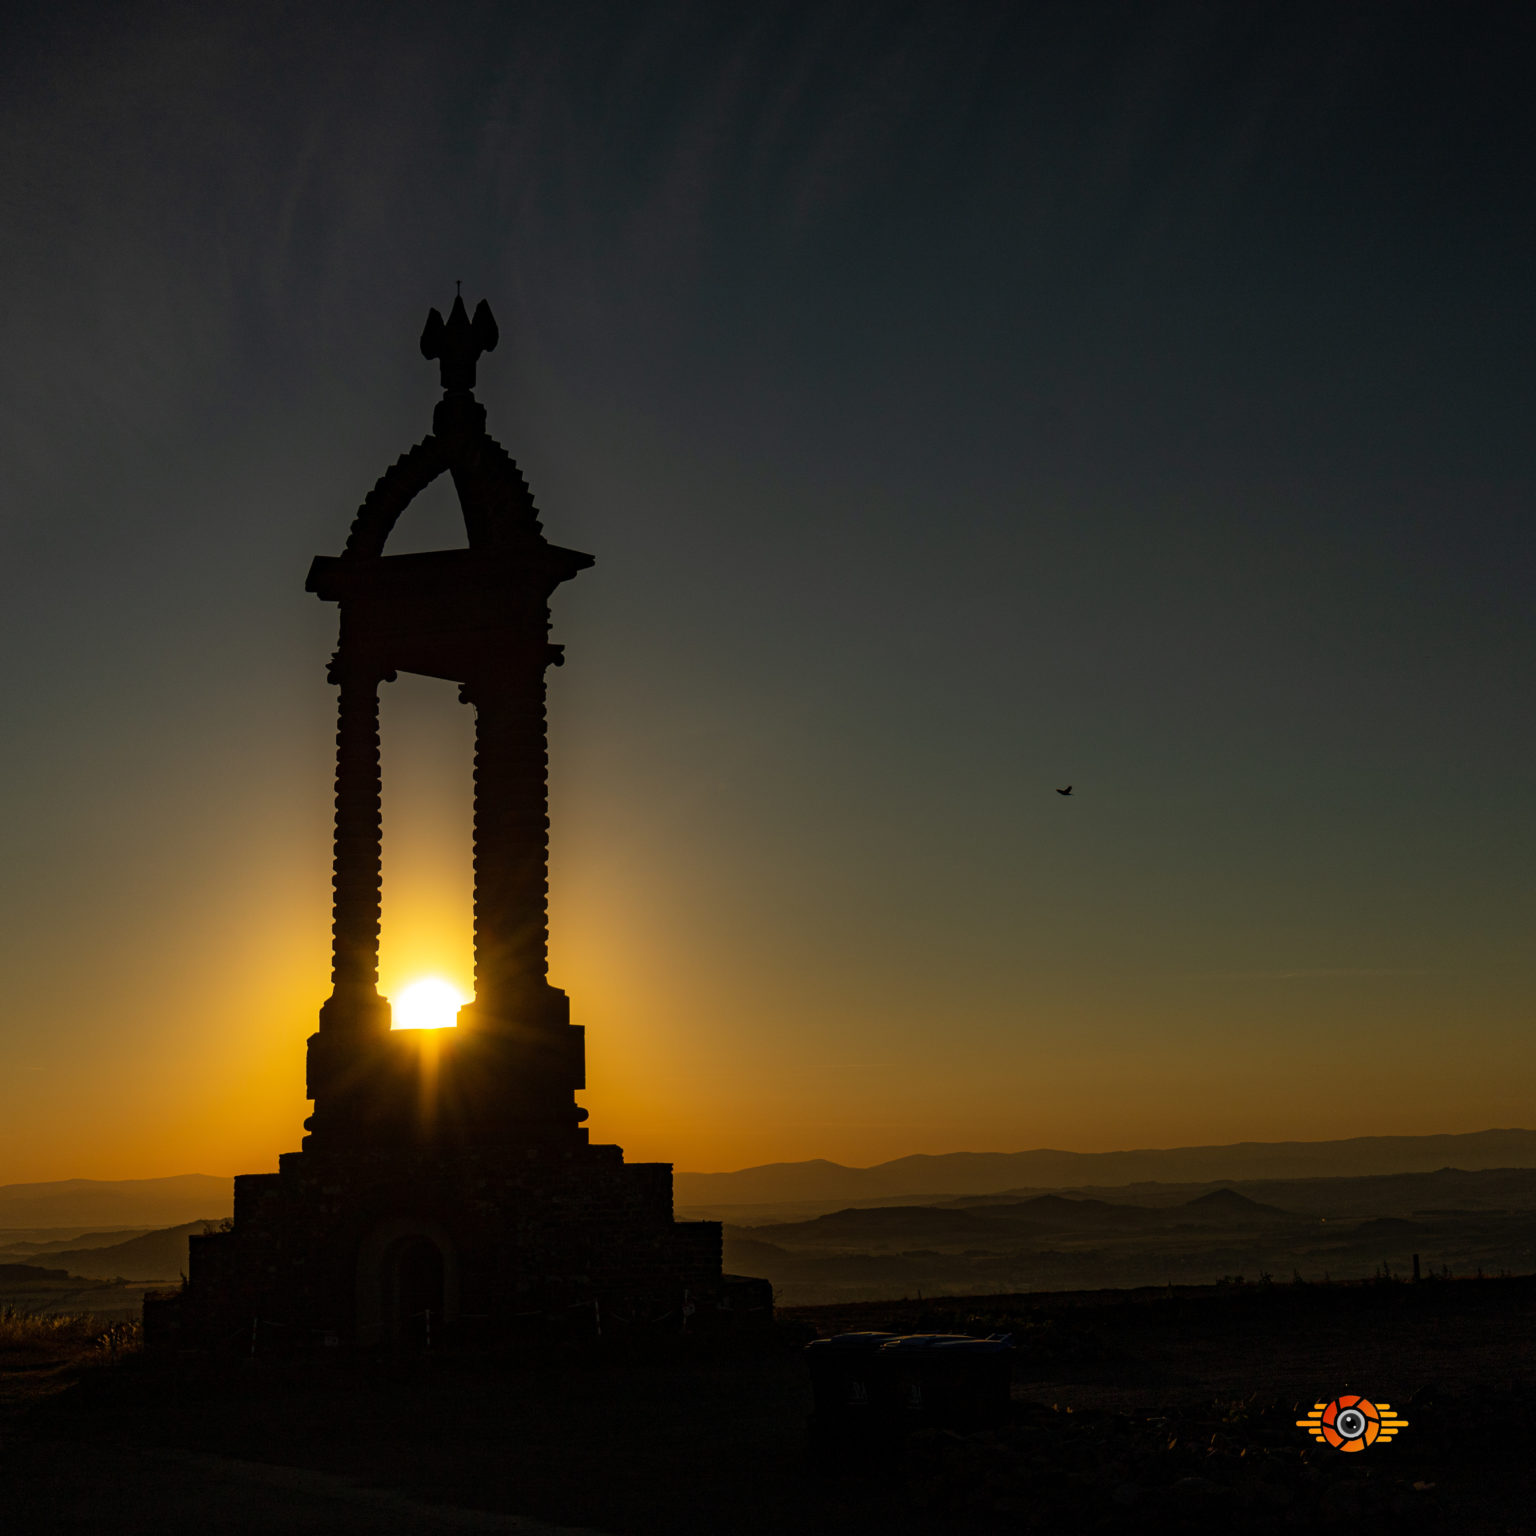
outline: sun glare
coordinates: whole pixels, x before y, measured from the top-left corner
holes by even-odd
[[[438,978],[427,978],[409,985],[393,1001],[393,1029],[436,1029],[454,1027],[457,1022],[457,1010],[468,1001],[456,988]]]

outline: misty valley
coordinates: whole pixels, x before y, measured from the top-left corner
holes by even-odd
[[[1536,1271],[1536,1169],[1446,1170],[1378,1176],[1028,1190],[839,1208],[794,1220],[772,1219],[773,1206],[755,1208],[769,1218],[745,1222],[716,1207],[681,1208],[681,1218],[724,1217],[725,1269],[771,1280],[779,1306],[806,1306],[954,1295],[1014,1294],[1163,1286],[1341,1281],[1386,1277],[1411,1280],[1416,1254],[1422,1278]],[[203,1214],[167,1225],[0,1227],[0,1303],[30,1311],[135,1314],[145,1289],[178,1284],[186,1271],[189,1236],[216,1227],[228,1212],[197,1180],[184,1195]]]
[[[1062,1291],[1173,1285],[1411,1278],[1416,1254],[1422,1276],[1527,1273],[1536,1268],[1536,1169],[1466,1171],[1448,1169],[1424,1174],[1190,1185],[1158,1184],[961,1197],[937,1203],[848,1208],[801,1220],[725,1226],[725,1268],[770,1278],[780,1305],[811,1305],[920,1296]]]

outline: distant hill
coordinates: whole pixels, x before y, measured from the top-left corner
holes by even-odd
[[[804,1221],[747,1227],[726,1226],[735,1245],[750,1242],[763,1246],[861,1249],[873,1252],[991,1241],[1034,1239],[1055,1235],[1110,1233],[1121,1235],[1174,1229],[1193,1220],[1208,1227],[1243,1225],[1275,1218],[1290,1220],[1290,1213],[1224,1188],[1176,1205],[1154,1207],[1048,1194],[1012,1204],[991,1204],[969,1208],[909,1206],[852,1207]]]
[[[76,1228],[68,1227],[61,1230],[66,1235],[44,1238],[35,1236],[29,1239],[0,1243],[0,1258],[27,1261],[68,1248],[98,1248],[124,1242],[144,1234],[145,1229],[138,1227],[117,1228],[98,1231],[80,1231]]]
[[[136,1281],[177,1280],[187,1269],[189,1236],[206,1230],[212,1223],[210,1219],[200,1219],[103,1247],[60,1251],[47,1254],[51,1262],[67,1264],[71,1273],[92,1278],[111,1279],[119,1277]]]
[[[676,1204],[695,1213],[713,1208],[823,1201],[845,1205],[884,1203],[892,1199],[993,1194],[1011,1190],[1076,1188],[1140,1184],[1356,1177],[1428,1172],[1438,1169],[1536,1168],[1536,1130],[1506,1129],[1454,1135],[1356,1138],[1321,1142],[1245,1142],[1230,1145],[1088,1153],[1043,1149],[1013,1153],[958,1153],[907,1157],[861,1169],[822,1160],[773,1164],[724,1173],[679,1172],[675,1177]]]
[[[232,1213],[233,1185],[232,1179],[192,1174],[155,1179],[110,1181],[80,1179],[0,1186],[0,1229],[93,1228],[161,1228],[205,1217],[224,1218]]]
[[[767,1243],[799,1242],[861,1244],[880,1243],[894,1236],[907,1248],[921,1242],[950,1242],[987,1235],[995,1229],[992,1210],[980,1215],[960,1210],[893,1206],[845,1209],[804,1222],[769,1225],[752,1229],[754,1238]]]
[[[1181,1212],[1202,1217],[1223,1219],[1233,1217],[1282,1216],[1290,1214],[1275,1206],[1262,1203],[1230,1189],[1223,1188],[1192,1199],[1175,1209]]]
[[[996,1205],[980,1208],[986,1215],[1007,1220],[1020,1220],[1037,1226],[1055,1228],[1083,1228],[1110,1224],[1118,1226],[1155,1224],[1158,1215],[1141,1206],[1109,1203],[1098,1199],[1044,1194],[1013,1204]]]
[[[1211,1283],[1230,1276],[1343,1280],[1410,1273],[1417,1263],[1425,1274],[1529,1273],[1536,1258],[1536,1168],[1262,1181],[1241,1184],[1158,1184],[963,1197],[924,1205],[847,1206],[816,1218],[723,1227],[726,1268],[770,1280],[781,1305],[915,1296],[983,1295]]]
[[[102,1317],[132,1318],[140,1315],[146,1286],[128,1285],[70,1274],[64,1269],[41,1265],[5,1262],[0,1264],[0,1314],[12,1307],[24,1316],[86,1312]],[[0,1529],[9,1529],[0,1515]]]
[[[0,1264],[0,1286],[9,1286],[19,1284],[34,1284],[48,1282],[64,1282],[70,1278],[66,1270],[15,1263]]]

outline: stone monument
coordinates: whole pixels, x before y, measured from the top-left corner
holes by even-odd
[[[620,1147],[591,1145],[573,1094],[584,1086],[584,1030],[571,1023],[568,996],[548,982],[546,670],[563,662],[562,647],[549,642],[551,594],[594,562],[592,556],[548,542],[519,466],[485,430],[485,411],[473,394],[478,359],[497,345],[498,327],[485,301],[470,315],[457,297],[446,321],[432,309],[420,342],[423,355],[438,362],[443,390],[430,434],[389,468],[360,506],[342,554],[314,559],[306,589],[339,608],[339,642],[328,673],[338,690],[331,991],[308,1043],[307,1080],[313,1107],[301,1150],[281,1156],[278,1172],[237,1177],[230,1228],[192,1239],[187,1285],[146,1308],[148,1333],[206,1347],[231,1338],[257,1349],[494,1339],[517,1319],[594,1329],[670,1319],[677,1327],[772,1310],[767,1282],[722,1277],[719,1224],[673,1221],[671,1164],[625,1164]],[[452,682],[474,713],[474,997],[451,1030],[392,1030],[390,1003],[377,992],[381,899],[381,787],[378,691],[402,670]],[[450,474],[464,515],[467,548],[386,556],[388,535],[411,500],[441,474]]]

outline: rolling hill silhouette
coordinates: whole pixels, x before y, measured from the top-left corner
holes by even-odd
[[[1006,1154],[964,1153],[910,1156],[860,1169],[825,1160],[772,1164],[723,1173],[676,1173],[676,1204],[696,1210],[796,1202],[847,1205],[898,1200],[914,1205],[924,1197],[977,1195],[1019,1190],[1033,1191],[1152,1182],[1200,1184],[1215,1181],[1357,1177],[1432,1171],[1449,1166],[1465,1170],[1536,1167],[1536,1130],[1502,1129],[1463,1134],[1408,1137],[1364,1137],[1322,1142],[1244,1142],[1229,1145],[1084,1153],[1045,1149]]]
[[[808,1220],[724,1227],[726,1264],[736,1272],[760,1274],[772,1280],[781,1305],[873,1300],[896,1297],[1091,1290],[1293,1277],[1316,1282],[1421,1271],[1434,1276],[1529,1271],[1531,1222],[1536,1218],[1536,1169],[1440,1170],[1430,1173],[1335,1179],[1257,1181],[1243,1188],[1142,1183],[1103,1199],[1083,1190],[1040,1192],[1018,1200],[981,1195],[927,1205],[852,1206]]]
[[[109,1279],[117,1277],[138,1281],[168,1281],[177,1279],[186,1272],[188,1259],[188,1240],[191,1235],[205,1231],[212,1223],[205,1219],[138,1236],[129,1240],[101,1247],[70,1249],[48,1253],[48,1262],[68,1264],[71,1273],[88,1277]]]
[[[1285,1217],[1292,1214],[1278,1207],[1259,1202],[1230,1189],[1219,1189],[1190,1200],[1175,1209],[1183,1214],[1212,1219],[1237,1219],[1263,1217]]]
[[[751,1229],[759,1240],[777,1243],[801,1242],[858,1244],[899,1240],[907,1246],[922,1242],[954,1242],[990,1235],[997,1229],[990,1210],[983,1215],[955,1209],[927,1207],[887,1206],[845,1209],[802,1222],[774,1224]]]
[[[1162,1219],[1161,1214],[1145,1207],[1112,1203],[1091,1197],[1077,1198],[1053,1194],[1043,1194],[1012,1204],[991,1205],[983,1208],[988,1216],[999,1220],[1019,1222],[1047,1229],[1078,1229],[1103,1226],[1140,1227],[1156,1224]]]
[[[152,1179],[110,1181],[82,1179],[0,1186],[0,1230],[22,1231],[55,1228],[96,1229],[113,1227],[146,1229],[161,1228],[212,1215],[221,1219],[233,1210],[233,1180],[195,1174]]]

